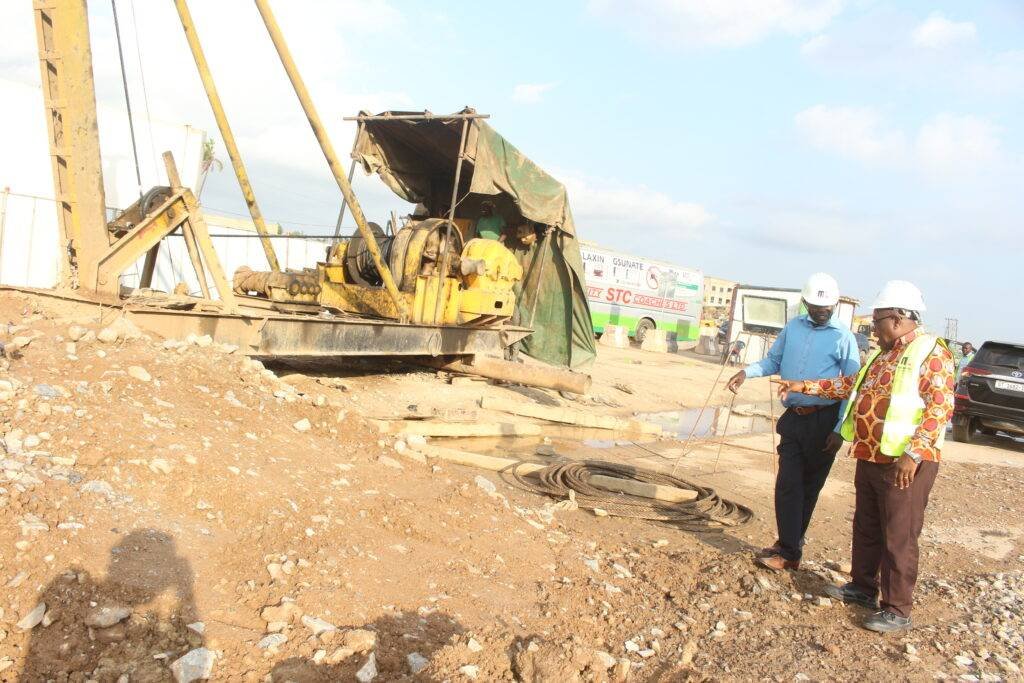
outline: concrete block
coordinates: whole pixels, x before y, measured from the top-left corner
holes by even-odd
[[[662,353],[668,353],[670,349],[668,335],[668,331],[664,329],[654,329],[647,332],[641,345],[641,350]]]
[[[616,348],[625,348],[629,347],[629,341],[628,330],[625,326],[610,325],[606,325],[598,342],[603,346],[608,346]]]
[[[714,336],[706,335],[701,335],[694,351],[698,354],[712,356],[720,356],[721,352],[718,346],[716,338]]]

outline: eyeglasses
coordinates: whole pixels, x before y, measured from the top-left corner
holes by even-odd
[[[879,318],[873,318],[871,323],[872,327],[876,327],[880,323],[885,320],[890,319],[896,319],[900,317],[898,314],[894,314],[886,316]]]

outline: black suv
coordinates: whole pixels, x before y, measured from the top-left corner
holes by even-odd
[[[1001,430],[1016,435],[1024,435],[1024,344],[985,342],[963,371],[955,391],[955,410],[953,418],[953,439],[968,443],[976,430],[989,435]]]

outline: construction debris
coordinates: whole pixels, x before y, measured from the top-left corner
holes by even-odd
[[[588,428],[656,435],[662,432],[662,426],[637,420],[620,418],[604,415],[598,415],[580,410],[556,407],[543,406],[526,402],[488,397],[483,397],[479,405],[485,409],[506,412],[517,415]]]

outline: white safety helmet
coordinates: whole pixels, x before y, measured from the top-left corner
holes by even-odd
[[[884,284],[872,305],[872,310],[885,309],[903,309],[920,313],[926,310],[922,294],[918,287],[910,282],[901,280],[891,280]]]
[[[809,277],[802,291],[802,298],[809,304],[819,306],[833,306],[837,304],[840,296],[838,283],[833,277],[825,273],[815,273]]]

